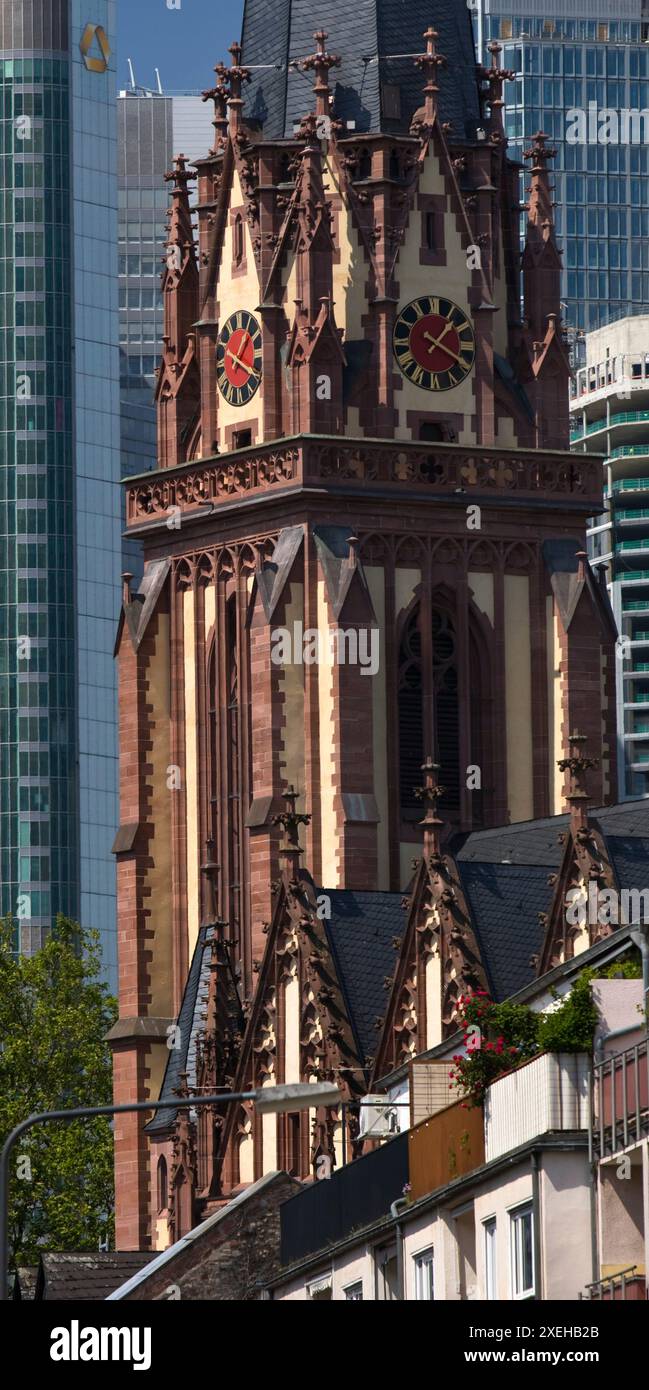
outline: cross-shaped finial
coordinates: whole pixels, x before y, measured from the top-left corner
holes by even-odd
[[[196,175],[188,166],[188,161],[186,156],[181,153],[174,158],[171,170],[165,173],[163,177],[166,182],[173,183],[172,194],[178,192],[186,192],[189,183],[195,180]]]
[[[300,864],[301,849],[299,842],[299,829],[301,825],[308,826],[312,817],[308,814],[297,813],[295,808],[298,795],[291,784],[285,793],[284,799],[288,808],[273,817],[272,823],[281,826],[284,832],[284,843],[282,847],[290,873],[291,884],[296,883]]]
[[[214,69],[217,81],[214,87],[201,93],[202,101],[212,100],[214,104],[214,117],[212,122],[215,132],[213,152],[217,152],[223,147],[227,134],[227,106],[229,90],[227,79],[227,70],[223,64],[219,62]]]
[[[314,92],[316,97],[316,116],[330,116],[330,99],[331,95],[328,76],[330,68],[339,66],[341,61],[340,57],[329,53],[326,49],[327,32],[321,29],[314,33],[313,37],[317,45],[317,52],[302,60],[300,66],[305,71],[313,70],[315,74]]]
[[[228,68],[223,67],[217,74],[222,82],[227,85],[228,91],[227,103],[230,114],[230,131],[233,136],[237,135],[240,131],[243,102],[241,94],[244,82],[250,82],[250,71],[246,68],[241,66],[242,49],[240,44],[236,42],[230,46],[228,51],[232,56],[232,65]]]
[[[206,840],[206,860],[201,866],[200,872],[205,881],[204,899],[205,909],[201,925],[215,927],[215,932],[222,934],[224,923],[218,918],[218,883],[220,871],[220,867],[215,857],[215,841],[211,837]]]
[[[422,36],[426,42],[426,53],[415,58],[415,65],[422,70],[426,78],[426,83],[424,89],[424,125],[432,127],[435,121],[437,112],[437,97],[439,90],[436,80],[437,69],[446,64],[446,57],[437,53],[436,42],[439,36],[437,31],[430,25]]]
[[[502,50],[502,46],[493,40],[486,46],[491,55],[491,63],[489,67],[480,66],[479,73],[481,79],[487,83],[488,91],[484,98],[487,105],[490,109],[491,119],[491,138],[498,142],[504,139],[504,130],[502,118],[502,110],[504,106],[503,91],[504,81],[513,80],[516,75],[514,71],[500,68],[498,62],[498,57]]]
[[[569,774],[566,797],[571,807],[571,819],[573,831],[587,828],[588,823],[587,804],[590,798],[585,785],[585,775],[588,770],[596,768],[599,764],[599,759],[585,756],[583,750],[587,742],[587,736],[574,731],[568,735],[569,749],[569,756],[561,759],[557,763],[559,770]]]
[[[416,799],[426,803],[426,807],[424,817],[419,823],[424,835],[424,855],[427,859],[431,854],[439,854],[439,831],[445,822],[437,815],[437,802],[445,793],[445,788],[437,783],[437,778],[440,768],[429,755],[420,769],[424,775],[423,785],[415,788],[414,793]]]

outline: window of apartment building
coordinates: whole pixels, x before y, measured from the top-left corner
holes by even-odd
[[[331,1301],[333,1296],[332,1291],[332,1278],[330,1274],[313,1281],[307,1285],[307,1296],[309,1300],[316,1301]]]
[[[414,1256],[415,1276],[415,1297],[417,1301],[434,1301],[434,1252],[432,1247],[419,1253]]]
[[[533,1221],[533,1213],[531,1203],[510,1212],[510,1272],[512,1297],[515,1299],[531,1297],[534,1293]]]
[[[396,1301],[398,1297],[398,1274],[396,1245],[379,1248],[376,1253],[377,1297],[377,1301]]]
[[[496,1257],[496,1218],[491,1218],[483,1223],[484,1241],[485,1285],[485,1299],[490,1300],[497,1300]]]
[[[357,1281],[343,1288],[344,1299],[347,1301],[363,1301],[363,1285],[362,1281]]]

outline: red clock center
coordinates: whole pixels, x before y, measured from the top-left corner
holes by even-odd
[[[417,363],[429,371],[437,372],[446,370],[459,358],[460,340],[456,329],[448,320],[440,315],[425,315],[416,322],[411,331],[409,341],[410,350]]]
[[[230,384],[234,387],[244,386],[248,381],[253,371],[254,359],[254,349],[252,339],[248,331],[244,329],[235,329],[229,337],[225,346],[225,373]]]

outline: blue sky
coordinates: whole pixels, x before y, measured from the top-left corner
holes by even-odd
[[[154,68],[159,68],[164,91],[201,90],[212,85],[214,64],[221,59],[229,60],[227,53],[229,44],[240,37],[243,0],[118,0],[118,26],[117,41],[118,85],[121,89],[129,84],[127,57],[132,59],[137,83],[143,86],[154,86]]]

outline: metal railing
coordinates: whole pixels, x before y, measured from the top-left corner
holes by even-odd
[[[579,1299],[588,1301],[596,1300],[626,1301],[629,1285],[633,1290],[631,1297],[636,1299],[645,1297],[645,1281],[643,1276],[637,1273],[638,1266],[635,1265],[587,1285],[585,1294],[579,1293]]]
[[[649,1040],[645,1037],[642,1041],[617,1054],[594,1063],[589,1130],[589,1151],[591,1160],[611,1156],[649,1136]]]

